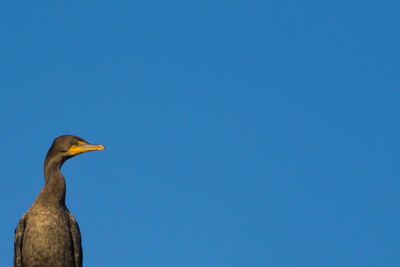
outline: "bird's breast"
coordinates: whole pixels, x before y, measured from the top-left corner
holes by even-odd
[[[73,260],[72,244],[68,217],[66,210],[61,208],[42,207],[39,209],[33,209],[28,212],[28,216],[25,227],[22,251],[23,259],[22,259],[24,266],[51,266],[73,266]]]

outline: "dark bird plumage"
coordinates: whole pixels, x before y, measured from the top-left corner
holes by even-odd
[[[66,187],[64,178],[60,171],[62,164],[68,159],[74,156],[85,152],[97,150],[104,150],[104,146],[100,145],[91,145],[81,138],[71,135],[64,135],[55,139],[46,156],[44,167],[45,184],[41,191],[32,205],[20,220],[15,231],[14,248],[14,267],[82,267],[82,256],[81,237],[79,227],[75,219],[65,205],[65,201]]]

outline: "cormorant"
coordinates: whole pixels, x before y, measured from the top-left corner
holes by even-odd
[[[61,167],[66,160],[76,155],[91,151],[100,150],[104,150],[104,145],[93,145],[88,143],[80,137],[69,135],[64,135],[55,139],[46,156],[44,164],[44,170],[45,184],[41,191],[32,205],[20,220],[15,230],[14,249],[14,267],[82,267],[82,256],[81,237],[79,227],[76,220],[67,208],[65,204],[66,187],[64,178],[60,171]]]

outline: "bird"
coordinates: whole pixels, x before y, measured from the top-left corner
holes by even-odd
[[[104,146],[100,144],[90,144],[82,138],[72,135],[64,135],[56,138],[53,142],[45,158],[44,167],[44,173],[45,183],[42,189],[31,206],[25,213],[19,221],[15,230],[14,241],[14,267],[82,267],[82,250],[80,229],[76,220],[65,204],[66,188],[65,180],[60,171],[60,169],[65,161],[75,156],[89,151],[104,150]]]

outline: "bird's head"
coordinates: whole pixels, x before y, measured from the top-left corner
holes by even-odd
[[[53,143],[48,152],[46,158],[46,162],[49,162],[51,160],[59,161],[61,166],[64,161],[74,156],[87,152],[99,150],[104,150],[104,146],[100,144],[90,144],[82,138],[72,135],[64,135],[56,138]]]

